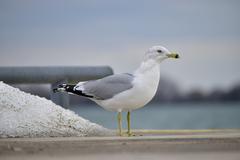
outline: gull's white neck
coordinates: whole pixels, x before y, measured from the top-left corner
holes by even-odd
[[[134,75],[138,76],[148,74],[146,75],[150,74],[153,74],[160,78],[160,70],[159,63],[157,61],[150,59],[143,61],[140,66],[134,73]]]
[[[148,60],[143,61],[138,69],[135,71],[134,76],[140,80],[140,81],[144,82],[143,85],[144,83],[146,88],[147,86],[147,89],[151,90],[152,94],[155,95],[155,93],[157,90],[160,78],[160,69],[159,62],[156,61],[152,59],[148,59]]]

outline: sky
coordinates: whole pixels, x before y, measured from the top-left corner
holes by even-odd
[[[198,88],[204,91],[208,91],[217,88],[221,88],[226,89],[240,82],[240,1],[236,0],[167,0],[163,1],[159,0],[123,0],[119,1],[109,0],[72,0],[68,1],[58,0],[0,0],[0,66],[57,66],[62,65],[67,66],[86,65],[90,66],[94,65],[109,65],[113,68],[115,73],[132,72],[139,66],[145,52],[149,48],[154,45],[162,45],[168,48],[169,50],[178,52],[182,58],[175,60],[164,61],[161,65],[161,74],[174,80],[182,90],[187,91]]]

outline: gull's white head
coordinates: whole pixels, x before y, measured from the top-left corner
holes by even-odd
[[[158,62],[159,63],[168,58],[179,58],[179,55],[174,52],[170,52],[169,50],[162,46],[154,46],[150,48],[149,48],[146,53],[145,56],[145,60],[153,60]]]

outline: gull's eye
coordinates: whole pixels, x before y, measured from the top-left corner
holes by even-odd
[[[157,50],[158,53],[162,53],[162,50]]]

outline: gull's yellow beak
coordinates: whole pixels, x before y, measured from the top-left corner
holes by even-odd
[[[175,59],[179,58],[179,55],[177,53],[173,52],[169,54],[166,55],[170,58],[177,58]]]

